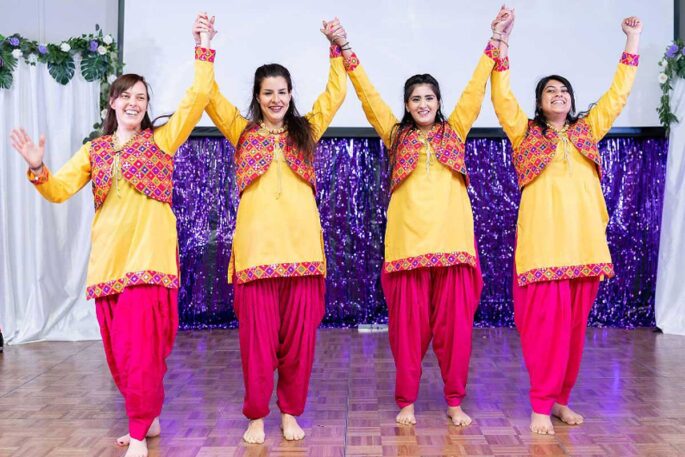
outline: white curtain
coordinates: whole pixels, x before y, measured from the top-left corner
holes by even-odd
[[[685,335],[685,79],[678,79],[674,85],[671,97],[671,109],[681,122],[671,125],[667,163],[666,179],[658,264],[655,305],[656,324],[665,333]]]
[[[22,126],[36,142],[40,133],[45,133],[47,140],[44,161],[52,171],[57,171],[79,148],[99,115],[99,82],[86,82],[78,72],[66,86],[58,84],[49,74],[45,63],[32,66],[19,62],[11,89],[0,89],[0,324],[6,341],[10,344],[44,340],[72,340],[99,339],[99,335],[93,302],[85,301],[85,286],[87,263],[90,247],[90,226],[94,211],[89,184],[64,204],[53,204],[43,199],[26,177],[27,163],[10,145],[9,136],[11,128]]]

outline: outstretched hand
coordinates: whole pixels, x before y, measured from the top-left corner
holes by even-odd
[[[31,169],[38,169],[42,166],[45,146],[45,136],[41,134],[37,146],[22,127],[18,129],[11,129],[10,138],[12,147],[19,152],[26,161]]]
[[[333,20],[329,21],[322,20],[322,28],[319,30],[324,34],[331,44],[335,44],[339,46],[344,45],[347,41],[347,37],[346,32],[344,28],[340,23],[339,19],[336,16]]]

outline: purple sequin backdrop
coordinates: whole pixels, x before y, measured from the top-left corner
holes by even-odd
[[[328,267],[325,326],[348,327],[363,323],[387,323],[387,311],[379,281],[382,260],[388,190],[387,159],[380,139],[327,138],[320,142],[317,161],[317,198],[323,226]],[[599,143],[604,165],[603,188],[609,212],[608,238],[617,276],[602,285],[590,318],[591,325],[619,327],[654,326],[654,296],[667,147],[666,139],[610,138]],[[181,287],[179,297],[181,328],[236,327],[236,320],[232,308],[232,288],[226,280],[237,205],[233,148],[224,138],[191,138],[176,154],[174,210],[177,215],[181,265]],[[467,162],[472,184],[470,191],[485,287],[476,317],[476,326],[513,326],[513,308],[511,296],[512,258],[516,217],[519,199],[509,141],[502,139],[472,139],[467,142]]]

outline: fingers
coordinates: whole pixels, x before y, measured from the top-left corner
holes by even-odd
[[[46,139],[44,134],[41,134],[39,138],[39,147],[41,150],[43,149],[45,145]]]

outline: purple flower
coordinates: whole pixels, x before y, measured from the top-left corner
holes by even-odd
[[[672,58],[676,55],[679,50],[678,45],[674,43],[675,44],[673,44],[667,48],[666,55],[667,58]]]
[[[20,40],[16,37],[10,37],[8,41],[13,46],[17,46],[20,44]]]
[[[39,44],[37,48],[38,52],[42,55],[44,55],[48,52],[47,48],[48,47],[43,44]]]
[[[98,42],[94,40],[91,40],[89,43],[89,49],[91,52],[95,52],[98,50],[98,46],[99,46]]]

